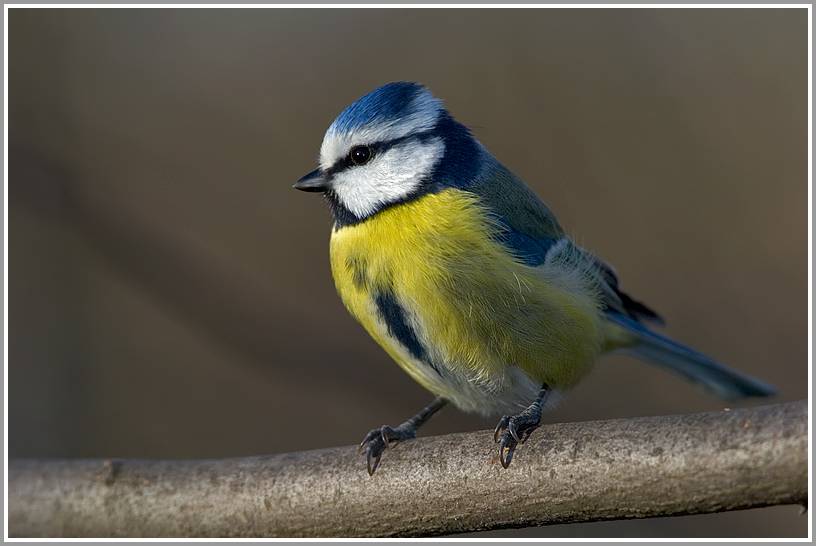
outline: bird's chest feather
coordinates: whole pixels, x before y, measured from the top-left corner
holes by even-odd
[[[587,372],[600,348],[598,304],[587,295],[564,290],[562,282],[551,282],[559,273],[524,265],[496,241],[496,228],[473,195],[459,190],[448,190],[385,209],[361,223],[333,230],[331,242],[331,265],[337,289],[346,306],[368,331],[408,372],[432,391],[428,378],[417,377],[431,370],[442,376],[449,370],[489,383],[507,375],[508,366],[518,366],[534,381],[547,382],[552,386],[570,386]],[[412,370],[418,361],[426,364],[421,371]]]

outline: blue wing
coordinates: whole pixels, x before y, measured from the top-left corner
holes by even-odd
[[[631,335],[631,344],[618,350],[678,375],[698,385],[711,394],[727,400],[733,400],[753,396],[771,396],[777,391],[771,385],[730,368],[687,346],[679,343],[650,329],[640,322],[664,323],[656,313],[621,290],[614,268],[589,252],[574,245],[568,238],[552,213],[524,183],[498,163],[488,170],[484,177],[468,189],[479,196],[499,227],[495,238],[527,265],[535,267],[543,264],[550,252],[563,252],[565,243],[578,251],[582,268],[600,286],[607,319]]]
[[[565,241],[570,245],[575,245],[566,235],[555,216],[530,188],[497,161],[491,168],[487,169],[477,181],[467,189],[479,196],[482,203],[493,217],[499,227],[495,238],[526,264],[533,267],[543,264],[549,252],[557,245],[560,249]],[[583,249],[578,249],[585,259],[581,260],[595,265],[593,274],[602,291],[606,310],[618,312],[633,319],[662,324],[662,320],[655,312],[621,291],[615,271],[610,265]]]

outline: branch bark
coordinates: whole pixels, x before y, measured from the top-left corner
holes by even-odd
[[[387,452],[375,476],[368,477],[363,458],[351,447],[235,459],[192,461],[110,460],[10,460],[8,467],[8,533],[14,537],[215,537],[427,536],[532,525],[696,514],[807,502],[808,450],[808,406],[806,400],[763,407],[687,415],[545,425],[517,450],[512,465],[506,471],[498,464],[491,431],[416,439]]]

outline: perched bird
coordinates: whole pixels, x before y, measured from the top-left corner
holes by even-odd
[[[330,247],[332,273],[341,298],[352,315],[407,373],[437,397],[427,408],[398,427],[384,426],[370,431],[361,445],[370,475],[374,473],[385,448],[415,436],[417,427],[449,401],[464,411],[503,415],[494,433],[501,464],[507,469],[517,446],[540,424],[542,410],[550,393],[569,390],[590,372],[601,352],[623,352],[688,379],[717,397],[728,400],[775,394],[773,386],[728,367],[647,327],[644,323],[663,324],[657,313],[622,292],[614,268],[570,240],[553,214],[531,189],[499,162],[422,84],[407,82],[386,84],[354,102],[329,126],[320,149],[319,168],[295,182],[296,189],[324,194],[334,218]]]

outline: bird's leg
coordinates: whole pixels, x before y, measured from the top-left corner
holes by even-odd
[[[536,428],[540,425],[543,405],[550,391],[549,386],[545,383],[535,401],[520,413],[513,416],[503,416],[494,432],[494,442],[500,442],[499,460],[504,468],[508,468],[513,456],[514,451],[517,445],[524,442]]]
[[[373,475],[379,463],[384,450],[396,446],[400,441],[415,438],[417,429],[429,418],[448,402],[444,398],[438,397],[434,401],[412,418],[395,428],[388,425],[373,429],[369,432],[360,445],[359,451],[366,455],[368,474]]]

